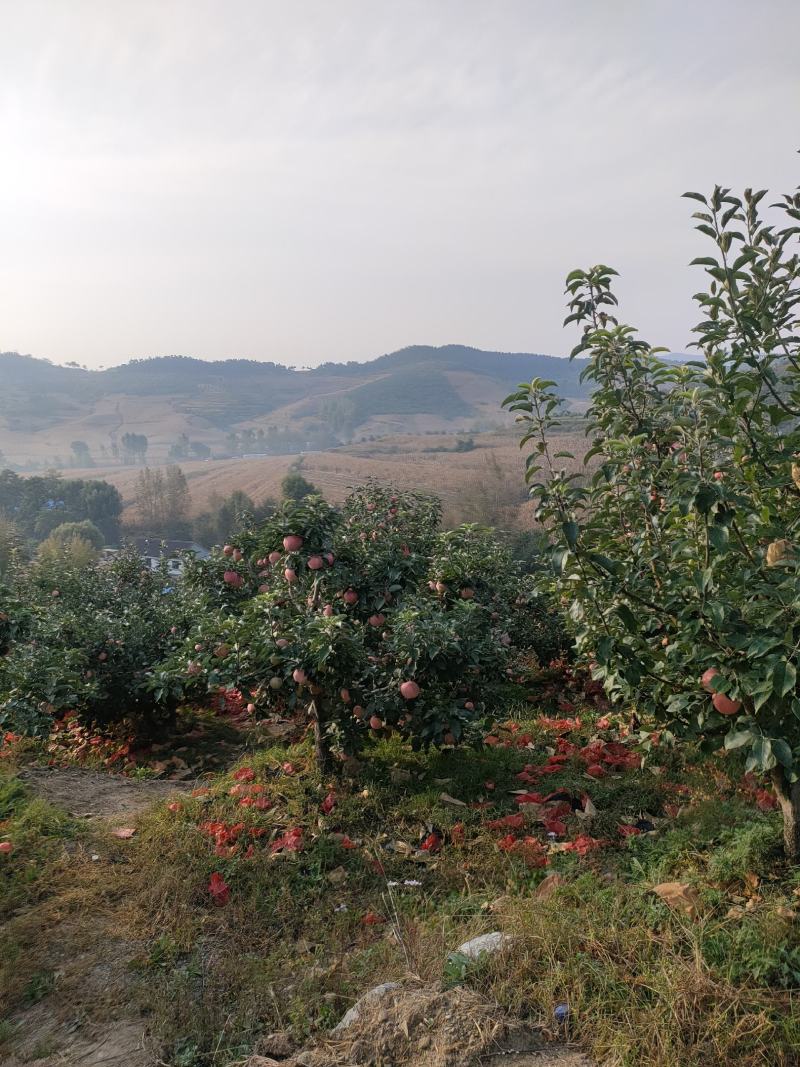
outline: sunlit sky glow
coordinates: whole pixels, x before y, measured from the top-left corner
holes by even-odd
[[[719,183],[789,191],[800,180],[800,4],[795,0],[570,0],[289,0],[49,0],[0,0],[0,348],[97,367],[144,356],[178,353],[212,359],[240,356],[310,366],[328,359],[364,359],[413,343],[463,343],[493,349],[567,353],[575,338],[562,330],[564,276],[570,268],[603,260],[620,270],[624,314],[653,342],[684,350],[695,315],[690,299],[700,279],[686,264],[707,249],[687,221],[693,207],[678,194]]]

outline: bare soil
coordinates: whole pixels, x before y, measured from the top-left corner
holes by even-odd
[[[188,781],[137,780],[93,770],[73,767],[60,768],[31,766],[21,771],[19,776],[36,794],[75,817],[82,818],[118,818],[122,816],[133,816],[155,803],[194,787],[197,783]]]

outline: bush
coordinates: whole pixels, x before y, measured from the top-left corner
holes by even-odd
[[[108,566],[71,566],[62,562],[54,576],[50,565],[43,561],[16,575],[13,589],[0,590],[0,647],[5,643],[6,653],[0,661],[0,726],[21,733],[46,735],[54,719],[74,711],[84,722],[102,725],[128,720],[138,730],[151,728],[161,719],[170,718],[177,704],[172,694],[163,693],[155,700],[148,673],[160,662],[184,634],[193,615],[190,593],[171,589],[165,571],[147,572],[134,552],[123,552]]]

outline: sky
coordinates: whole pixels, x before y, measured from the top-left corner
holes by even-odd
[[[563,278],[573,267],[608,262],[618,270],[622,313],[651,343],[685,351],[696,315],[691,299],[703,277],[688,261],[709,251],[693,228],[684,190],[752,186],[790,192],[800,180],[800,2],[791,0],[424,0],[0,0],[0,349],[99,367],[153,355],[182,354],[208,359],[239,357],[310,366],[329,360],[366,359],[412,344],[460,343],[493,350],[567,353],[577,338],[563,327]]]

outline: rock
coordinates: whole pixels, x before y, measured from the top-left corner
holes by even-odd
[[[388,982],[377,986],[366,992],[348,1011],[333,1030],[334,1034],[340,1033],[358,1021],[364,1007],[380,997],[385,993],[401,987],[399,982]]]
[[[510,944],[514,940],[511,936],[499,931],[495,931],[478,936],[464,943],[457,948],[457,953],[471,960],[476,960],[484,953],[493,954]]]

